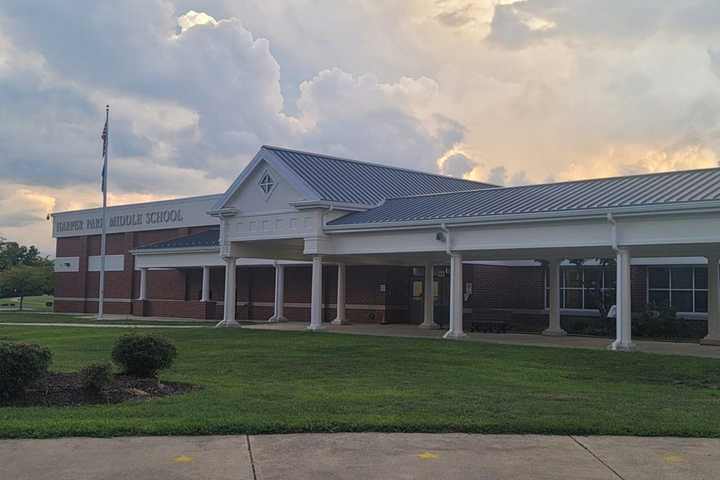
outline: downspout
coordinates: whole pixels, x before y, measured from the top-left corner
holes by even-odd
[[[445,239],[446,251],[447,255],[452,257],[453,253],[451,249],[451,238],[450,231],[447,227],[445,223],[444,222],[440,224],[440,227],[444,234],[445,234]]]
[[[617,225],[616,221],[613,216],[612,212],[607,213],[607,219],[611,227],[611,246],[613,250],[618,254],[619,250],[617,239]]]

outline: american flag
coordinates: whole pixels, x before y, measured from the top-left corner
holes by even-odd
[[[103,164],[101,176],[101,191],[106,193],[107,185],[107,155],[108,151],[109,129],[109,105],[106,108],[106,120],[101,136],[103,142],[102,151]]]

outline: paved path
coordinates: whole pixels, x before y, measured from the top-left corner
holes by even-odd
[[[355,434],[310,434],[254,436],[172,437],[141,437],[102,439],[74,438],[51,440],[0,440],[0,478],[18,480],[76,480],[99,479],[127,480],[198,479],[208,480],[309,479],[411,479],[614,480],[717,479],[720,471],[720,439],[641,438],[637,437],[587,437],[516,435],[404,434],[359,433]]]
[[[606,349],[611,340],[607,338],[575,336],[556,337],[533,334],[508,334],[468,333],[465,340],[499,344],[573,348]],[[413,338],[430,338],[441,339],[445,331],[421,329],[414,325],[400,324],[383,325],[379,324],[358,324],[338,326],[324,324],[324,331],[334,333],[379,336],[393,336]],[[720,359],[720,346],[711,346],[692,343],[667,342],[636,340],[637,350],[642,352],[675,355],[691,356]],[[199,328],[212,328],[216,323],[181,325],[163,323],[170,321],[182,321],[182,319],[164,319],[156,322],[154,318],[146,324],[100,323],[10,322],[0,322],[0,325],[104,328],[174,328],[178,329]],[[308,323],[298,322],[270,323],[254,321],[240,321],[243,328],[264,330],[287,331],[305,331]],[[129,319],[142,321],[143,317],[126,317]]]
[[[463,341],[474,341],[490,343],[552,347],[602,349],[606,349],[611,340],[607,338],[597,337],[571,336],[557,337],[534,334],[523,334],[511,333],[507,334],[473,333],[468,333]],[[445,331],[421,329],[414,325],[400,324],[381,325],[377,324],[357,324],[338,326],[324,324],[324,331],[332,333],[385,336],[396,336],[414,338],[432,338],[441,339]],[[693,343],[668,342],[636,340],[637,350],[642,352],[675,355],[693,356],[720,359],[720,346],[710,346]],[[300,331],[306,329],[307,324],[299,322],[285,322],[281,323],[263,323],[243,326],[244,328],[270,330],[281,330]]]

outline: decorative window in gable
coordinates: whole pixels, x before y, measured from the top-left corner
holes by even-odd
[[[268,196],[272,192],[276,185],[275,181],[270,174],[266,171],[261,177],[258,183],[261,190]]]

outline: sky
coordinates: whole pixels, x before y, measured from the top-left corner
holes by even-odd
[[[46,255],[55,252],[47,213],[100,206],[101,133],[106,103],[111,105],[109,205],[222,192],[264,143],[509,185],[717,166],[720,144],[720,3],[716,0],[293,0],[126,0],[119,2],[88,0],[2,0],[0,10],[0,236],[38,246]]]

